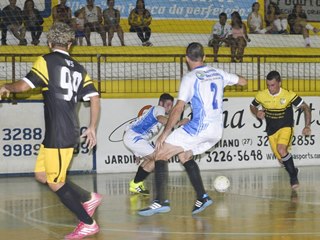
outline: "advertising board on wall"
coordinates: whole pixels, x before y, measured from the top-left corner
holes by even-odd
[[[25,173],[33,172],[39,148],[44,136],[44,123],[43,102],[19,102],[18,104],[0,103],[0,114],[1,118],[0,125],[0,137],[1,141],[0,150],[0,174]],[[94,162],[93,154],[89,154],[89,150],[85,144],[80,142],[75,148],[73,161],[70,170],[85,171],[92,171]],[[79,132],[83,132],[88,124],[89,120],[89,109],[82,105],[79,110],[79,119],[81,128]]]
[[[213,19],[217,20],[220,13],[224,12],[229,15],[234,11],[239,11],[239,12],[243,19],[247,19],[248,14],[251,12],[251,5],[256,0],[240,0],[242,1],[234,0],[147,0],[146,3],[146,8],[150,11],[153,18],[156,19],[189,19],[194,20]],[[115,2],[115,8],[119,10],[121,18],[128,18],[130,11],[136,6],[136,0],[129,0],[123,1],[119,0]],[[34,0],[36,8],[39,10],[44,18],[49,17],[51,13],[51,0]],[[67,4],[71,9],[73,13],[83,7],[87,4],[86,0],[68,0]],[[95,5],[99,6],[103,10],[107,8],[107,0],[95,0]],[[17,6],[23,9],[24,0],[17,0]],[[0,2],[0,9],[4,7],[9,3]]]
[[[218,15],[222,12],[226,12],[229,16],[233,11],[239,11],[240,15],[245,19],[246,19],[251,10],[251,4],[256,0],[242,0],[240,1],[234,0],[165,0],[149,0],[145,1],[146,7],[151,13],[152,17],[158,19],[191,19],[195,20],[206,19],[218,19]],[[125,1],[115,1],[115,8],[119,10],[121,17],[126,18],[129,16],[130,12],[135,6],[137,0],[129,0]],[[71,1],[70,5],[73,10],[79,9],[86,4],[86,0],[74,0],[76,1]],[[107,9],[106,0],[95,0],[95,4],[99,6],[103,9]]]
[[[302,5],[304,10],[308,17],[308,21],[316,22],[320,21],[320,1],[316,0],[267,0],[263,1],[251,0],[176,0],[148,0],[146,3],[146,7],[151,13],[154,19],[179,19],[202,20],[210,19],[214,20],[218,20],[218,17],[221,12],[225,12],[229,16],[234,11],[238,11],[240,14],[243,20],[247,20],[248,15],[251,11],[251,7],[254,2],[258,2],[265,7],[265,15],[267,10],[267,7],[271,1],[276,3],[279,7],[281,11],[287,14],[291,14],[294,4],[298,3]],[[34,0],[36,8],[40,11],[41,15],[46,19],[51,15],[52,6],[59,1],[45,0]],[[115,1],[115,8],[120,11],[121,18],[128,18],[130,12],[135,6],[136,0],[130,0],[122,1]],[[67,4],[71,9],[73,13],[86,5],[86,0],[68,0]],[[95,0],[95,4],[103,10],[107,8],[107,0]],[[17,0],[17,6],[23,10],[24,0]],[[9,4],[3,0],[0,4],[0,9],[2,9]]]
[[[209,150],[200,156],[195,157],[201,169],[219,169],[273,167],[279,166],[278,162],[272,153],[268,143],[265,131],[265,123],[260,121],[253,117],[249,109],[252,99],[248,98],[224,98],[224,132],[223,139],[218,143],[216,147]],[[137,167],[135,163],[134,156],[123,146],[122,137],[126,124],[136,117],[140,111],[148,105],[152,105],[157,104],[157,99],[141,99],[131,100],[125,99],[111,100],[103,100],[105,106],[101,116],[98,133],[97,168],[97,172],[106,172],[135,171]],[[318,133],[320,121],[319,111],[320,109],[319,98],[313,97],[305,97],[304,99],[309,103],[312,110],[313,116],[312,128],[313,132],[311,136],[303,136],[302,131],[304,124],[304,119],[303,114],[298,110],[295,111],[295,130],[291,150],[297,165],[316,165],[320,163],[320,151],[317,147],[320,141]],[[182,170],[181,166],[177,158],[170,159],[169,170]],[[183,116],[188,116],[190,111],[187,108]]]
[[[201,155],[194,157],[202,170],[276,167],[280,166],[271,151],[265,131],[265,122],[257,120],[250,112],[249,108],[252,98],[224,98],[224,130],[223,139],[213,148]],[[133,154],[125,148],[122,141],[123,133],[127,125],[147,108],[158,103],[158,99],[101,99],[101,116],[97,132],[97,150],[91,153],[82,141],[76,148],[73,161],[70,170],[75,171],[90,171],[95,170],[99,173],[134,172],[138,169]],[[0,174],[29,173],[33,171],[38,149],[43,139],[44,133],[43,106],[42,102],[20,102],[15,105],[8,103],[0,103],[0,112],[1,116],[0,127],[1,144],[0,149]],[[295,161],[296,165],[318,165],[320,161],[320,152],[319,148],[320,140],[319,132],[320,120],[320,97],[302,97],[309,104],[312,111],[312,136],[302,136],[302,130],[304,126],[304,114],[300,111],[295,109],[295,129],[292,141],[291,152]],[[84,131],[89,121],[89,109],[82,104],[79,110],[80,132]],[[173,171],[179,171],[183,169],[177,158],[170,159],[169,169]],[[183,117],[188,117],[190,113],[190,108],[186,108]]]

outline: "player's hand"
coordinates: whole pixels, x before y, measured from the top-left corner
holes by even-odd
[[[0,100],[2,100],[2,95],[4,95],[8,98],[10,94],[10,91],[7,89],[6,89],[4,85],[0,87]]]
[[[186,124],[191,120],[188,118],[184,118],[178,122],[177,125],[178,127]]]
[[[166,136],[164,136],[163,132],[157,139],[155,145],[155,149],[158,150],[162,147],[163,143],[165,142]]]
[[[86,138],[85,143],[89,149],[90,150],[95,146],[97,142],[96,139],[96,132],[94,128],[90,128],[90,126],[81,136],[82,138]]]
[[[258,110],[257,115],[256,113],[256,117],[262,120],[265,118],[265,112],[262,110]]]
[[[304,127],[304,128],[302,132],[303,135],[307,135],[307,136],[311,135],[311,128],[308,126]]]

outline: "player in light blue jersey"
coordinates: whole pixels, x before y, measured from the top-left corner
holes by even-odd
[[[165,125],[167,121],[167,116],[169,112],[172,108],[174,99],[170,94],[165,93],[160,96],[159,100],[158,105],[150,107],[148,111],[138,118],[128,126],[124,134],[123,141],[125,146],[134,154],[136,158],[144,160],[140,165],[134,179],[130,181],[130,187],[129,189],[131,193],[139,193],[145,195],[149,194],[149,191],[145,189],[143,182],[149,174],[153,171],[154,167],[154,153],[155,147],[151,140],[155,136],[158,134],[163,125]]]
[[[180,161],[183,165],[195,190],[197,195],[197,199],[191,214],[197,214],[213,203],[212,199],[209,197],[204,188],[198,165],[193,159],[193,155],[201,154],[213,147],[221,139],[223,131],[223,111],[222,106],[224,87],[228,85],[238,85],[243,86],[247,84],[247,80],[244,78],[235,74],[228,73],[222,70],[204,65],[205,56],[203,46],[199,43],[193,42],[187,47],[186,54],[186,61],[190,71],[183,78],[181,83],[177,102],[170,113],[168,121],[162,133],[156,141],[155,181],[156,193],[153,203],[147,208],[139,210],[138,215],[149,216],[158,213],[168,212],[171,210],[167,195],[168,169],[167,171],[168,161],[171,157],[178,155]],[[192,119],[187,123],[171,132],[171,130],[178,121],[187,103],[190,103],[192,111]]]

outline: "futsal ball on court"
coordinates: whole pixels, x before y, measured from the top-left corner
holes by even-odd
[[[226,192],[230,186],[230,182],[228,178],[225,176],[220,176],[216,177],[213,184],[216,191],[221,192]]]

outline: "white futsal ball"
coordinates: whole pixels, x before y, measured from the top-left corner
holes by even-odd
[[[230,182],[228,178],[225,176],[220,176],[216,177],[213,184],[214,184],[214,187],[216,191],[221,192],[226,192],[230,186]]]

